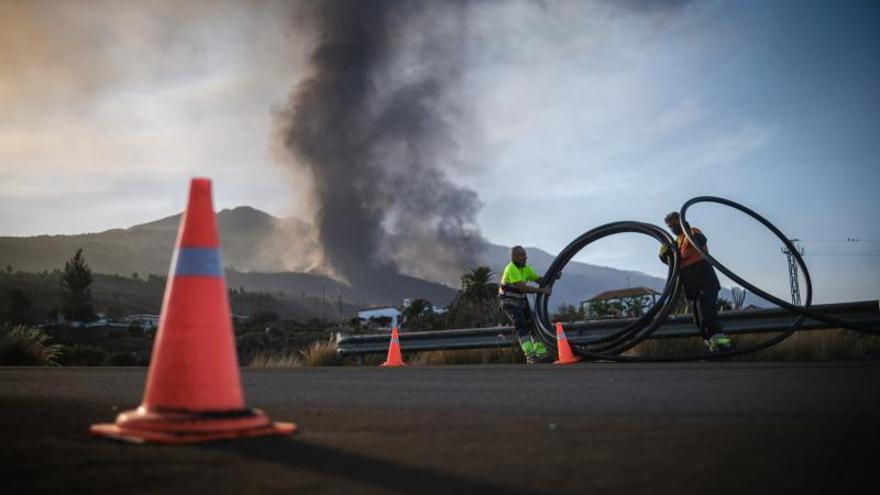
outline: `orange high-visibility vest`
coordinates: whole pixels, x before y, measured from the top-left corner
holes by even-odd
[[[677,243],[679,250],[681,262],[680,263],[680,268],[684,268],[694,264],[704,259],[690,243],[684,233],[682,233],[677,236]],[[700,229],[692,228],[691,231],[694,236],[701,233]],[[708,244],[702,249],[708,254]]]

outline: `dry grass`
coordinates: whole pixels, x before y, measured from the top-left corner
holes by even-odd
[[[701,338],[693,337],[687,337],[683,338],[655,339],[646,340],[640,343],[633,348],[623,354],[624,356],[647,357],[663,357],[679,355],[686,355],[698,353],[705,351],[705,346]]]
[[[338,366],[342,364],[342,360],[337,352],[338,347],[334,339],[332,338],[326,341],[317,341],[313,343],[308,347],[300,352],[304,360],[305,366]]]
[[[524,356],[518,347],[509,346],[504,348],[486,349],[478,349],[443,351],[430,351],[417,353],[406,363],[415,366],[440,365],[490,364],[499,364],[520,363],[524,362]]]
[[[277,354],[260,352],[255,355],[247,365],[248,367],[263,368],[281,368],[298,367],[303,365],[302,361],[299,355],[294,353],[290,353]]]
[[[869,335],[847,330],[837,329],[833,330],[822,330],[800,331],[777,345],[759,352],[735,357],[730,359],[746,361],[821,361],[870,359],[880,357],[880,336]],[[670,339],[653,339],[641,343],[625,354],[646,357],[655,357],[697,353],[705,350],[701,339],[695,337]],[[731,337],[738,348],[749,347],[767,340],[776,334],[750,334]]]
[[[0,330],[0,365],[22,365],[39,366],[56,365],[61,349],[61,345],[49,343],[50,338],[39,329],[22,326],[3,326]]]
[[[781,361],[819,361],[842,360],[859,360],[880,357],[880,336],[869,335],[853,331],[840,329],[832,330],[818,330],[798,332],[779,344],[756,354],[751,359],[758,360]],[[760,342],[761,336],[755,335],[743,336],[743,345],[749,345]]]

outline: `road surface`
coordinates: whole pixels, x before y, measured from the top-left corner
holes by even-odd
[[[829,363],[763,363],[729,362],[674,364],[580,364],[568,367],[511,365],[423,367],[401,369],[353,368],[242,369],[247,406],[263,408],[274,420],[297,422],[301,432],[293,437],[244,440],[185,446],[132,445],[88,436],[89,424],[112,421],[119,411],[137,407],[143,394],[145,368],[0,368],[0,461],[5,493],[280,493],[573,493],[586,494],[617,493],[880,493],[876,475],[880,448],[880,362]]]

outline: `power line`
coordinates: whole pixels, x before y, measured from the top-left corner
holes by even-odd
[[[865,257],[880,256],[880,251],[875,252],[811,252],[809,257]]]
[[[825,242],[848,243],[880,243],[880,240],[872,239],[850,238],[840,238],[836,239],[822,238],[808,238],[804,239],[800,239],[801,242]]]

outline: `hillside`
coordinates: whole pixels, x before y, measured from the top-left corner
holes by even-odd
[[[350,286],[319,274],[284,272],[285,260],[297,254],[288,241],[293,238],[308,238],[310,225],[295,218],[280,219],[249,207],[220,210],[217,217],[229,287],[256,291],[279,292],[298,297],[308,296],[345,301],[359,306],[378,305],[400,305],[403,298],[425,298],[437,305],[445,305],[455,296],[455,289],[438,283],[398,274],[385,272],[362,273]],[[93,234],[22,237],[0,237],[0,269],[10,265],[16,270],[39,272],[63,267],[66,260],[79,248],[83,248],[87,259],[94,272],[129,277],[136,272],[144,279],[150,274],[167,274],[180,217],[175,215],[147,223]],[[567,266],[563,278],[556,284],[552,304],[575,304],[605,290],[622,288],[628,279],[631,286],[644,286],[660,290],[664,283],[663,279],[636,272],[573,262]],[[508,247],[490,244],[480,260],[499,275],[509,259]],[[553,255],[536,248],[529,248],[529,263],[541,274],[551,263]]]
[[[230,302],[232,313],[239,315],[273,314],[282,319],[303,322],[315,320],[337,321],[341,318],[349,318],[356,315],[357,308],[351,304],[341,303],[328,292],[326,299],[320,294],[281,295],[247,291],[243,291],[238,287],[231,287]],[[146,280],[103,274],[95,274],[91,289],[95,311],[113,318],[134,314],[159,314],[165,287],[165,277],[150,277]],[[31,321],[54,320],[61,305],[61,272],[37,273],[0,271],[0,319],[9,307],[9,291],[20,290],[26,295],[30,304],[24,315]]]

